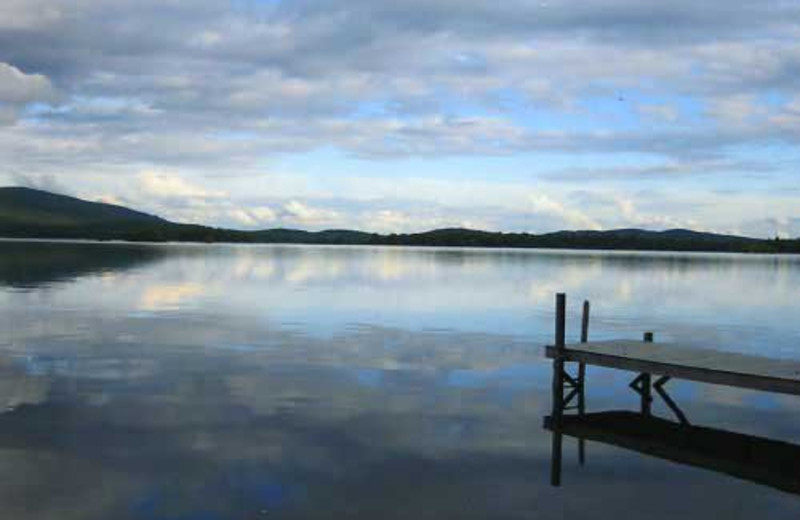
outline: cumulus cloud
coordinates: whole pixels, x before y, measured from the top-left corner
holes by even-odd
[[[297,224],[316,227],[330,225],[334,225],[340,222],[340,215],[335,211],[323,208],[313,207],[303,202],[296,200],[292,200],[285,203],[280,210],[281,219],[285,221]]]
[[[539,194],[531,196],[531,201],[532,211],[536,214],[540,214],[551,217],[555,217],[560,220],[565,224],[563,227],[573,229],[582,229],[597,230],[602,229],[602,225],[577,209],[568,207],[563,203],[553,199],[546,195]]]
[[[225,192],[218,190],[210,190],[188,181],[177,175],[155,171],[145,171],[139,174],[139,183],[142,189],[147,195],[159,198],[199,198],[203,199],[212,198],[220,198],[226,196]]]
[[[648,229],[664,229],[689,228],[697,230],[701,230],[698,222],[692,220],[675,217],[667,215],[647,214],[641,212],[634,201],[628,198],[622,197],[617,197],[615,202],[620,214],[621,218],[622,227],[628,227]]]
[[[40,74],[26,74],[16,67],[7,63],[0,62],[0,123],[12,123],[16,121],[22,108],[31,103],[38,102],[53,102],[56,98],[55,90],[47,77]]]
[[[264,206],[250,209],[238,207],[230,210],[228,214],[232,220],[240,226],[247,228],[258,228],[273,224],[278,218],[278,214],[269,207]]]
[[[0,62],[0,102],[15,104],[23,104],[35,101],[41,101],[52,100],[54,96],[53,88],[49,80],[44,76],[40,74],[26,74],[12,65]]]

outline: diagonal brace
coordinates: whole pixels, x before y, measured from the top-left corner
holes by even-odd
[[[667,406],[675,415],[683,426],[689,426],[690,423],[675,401],[671,398],[664,387],[664,385],[672,379],[668,376],[661,376],[653,385],[656,391]]]

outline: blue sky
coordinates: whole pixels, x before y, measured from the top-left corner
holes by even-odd
[[[540,232],[559,229],[664,228],[681,227],[764,236],[800,236],[800,4],[793,1],[677,1],[660,3],[630,0],[544,1],[411,0],[181,1],[141,0],[3,0],[0,13],[0,183],[38,187],[134,206],[175,220],[244,228],[287,226],[315,229],[348,227],[387,232],[412,231],[449,226]]]

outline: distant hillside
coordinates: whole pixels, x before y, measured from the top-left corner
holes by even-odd
[[[164,224],[168,222],[159,217],[136,211],[120,206],[86,201],[76,198],[34,189],[18,187],[0,188],[0,232],[9,235],[26,234],[37,231],[45,235],[79,233],[88,231],[99,232],[106,230],[111,233],[126,229],[134,229]]]
[[[280,228],[255,231],[241,231],[170,222],[162,218],[115,205],[96,203],[39,190],[12,187],[0,189],[0,236],[18,238],[78,238],[103,240],[273,243],[358,245],[396,245],[458,247],[494,247],[634,250],[701,251],[785,253],[800,253],[800,240],[766,240],[677,229],[664,231],[629,229],[605,231],[563,231],[545,234],[491,232],[457,228],[442,229],[410,234],[379,234],[349,230],[328,230],[315,232]]]

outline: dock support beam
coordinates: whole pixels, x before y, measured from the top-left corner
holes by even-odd
[[[564,413],[570,410],[575,410],[580,415],[585,414],[585,379],[586,367],[584,363],[578,363],[577,373],[570,373],[566,367],[566,294],[559,293],[556,297],[555,328],[555,340],[553,362],[552,401],[552,412],[550,420],[552,434],[551,484],[559,487],[561,480],[562,446],[562,437],[561,426]],[[588,343],[589,312],[590,304],[586,300],[583,307],[581,338],[581,343]],[[579,438],[578,447],[578,460],[582,466],[585,462],[585,440]]]
[[[580,386],[580,391],[578,397],[578,414],[583,417],[586,407],[585,400],[585,391],[586,369],[585,363],[581,362],[578,368],[578,379]],[[583,305],[581,332],[581,344],[588,343],[590,312],[590,303],[587,299]],[[579,463],[581,466],[585,465],[585,439],[581,438],[578,441],[578,453]]]
[[[653,389],[661,398],[665,404],[673,413],[682,425],[689,426],[690,424],[685,415],[677,404],[669,395],[663,386],[672,379],[668,376],[663,376],[652,382],[652,375],[648,373],[640,373],[629,385],[640,397],[640,413],[645,416],[650,416],[652,413]],[[643,342],[651,343],[655,340],[653,332],[645,332]]]
[[[648,373],[640,373],[629,385],[640,397],[640,413],[645,416],[650,416],[652,412],[652,403],[653,399],[652,394],[652,376]],[[654,334],[651,332],[645,332],[643,341],[651,344],[654,340]]]
[[[642,389],[640,411],[642,415],[651,416],[652,396],[652,379],[650,374],[641,374],[644,376],[642,382]],[[651,343],[654,341],[654,334],[651,332],[645,332],[643,338],[644,342]]]
[[[560,292],[556,297],[555,330],[555,343],[556,355],[553,362],[552,401],[552,433],[551,485],[560,487],[561,481],[562,451],[563,437],[561,431],[561,421],[564,405],[564,357],[566,330],[566,295]]]

